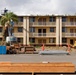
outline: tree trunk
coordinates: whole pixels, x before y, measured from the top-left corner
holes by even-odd
[[[2,41],[2,45],[5,45],[6,43],[6,38],[8,35],[8,27],[3,26],[3,36]]]
[[[3,26],[2,37],[3,35],[2,40],[1,46],[2,45],[4,45],[5,44],[4,35],[5,30],[4,32],[5,26]]]

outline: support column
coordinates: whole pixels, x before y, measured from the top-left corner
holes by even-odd
[[[27,19],[25,16],[23,19],[23,44],[26,45],[26,35],[27,37],[26,33],[26,29],[27,21],[26,23]]]
[[[27,33],[26,31],[27,35],[27,45],[29,45],[29,17],[27,17]]]
[[[60,46],[62,46],[62,17],[60,17]]]
[[[56,17],[56,44],[58,47],[59,43],[59,30],[60,32],[59,27],[59,17]]]

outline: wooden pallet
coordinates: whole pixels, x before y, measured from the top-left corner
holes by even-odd
[[[34,52],[34,47],[32,46],[26,46],[25,49],[25,53],[28,54],[33,54]]]
[[[4,62],[0,62],[0,73],[6,73],[4,72],[13,73],[37,73],[35,72],[40,73],[44,73],[42,72],[49,73],[47,72],[54,73],[74,73],[75,72],[75,68],[74,64],[67,62],[62,62],[48,63],[47,62],[41,63],[16,63]]]

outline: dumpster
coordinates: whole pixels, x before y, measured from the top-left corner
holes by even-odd
[[[6,54],[6,46],[0,46],[0,54]]]

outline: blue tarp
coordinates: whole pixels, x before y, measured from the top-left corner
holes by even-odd
[[[0,54],[6,54],[6,46],[0,46]]]

